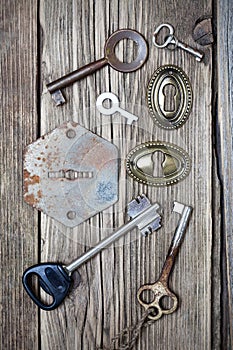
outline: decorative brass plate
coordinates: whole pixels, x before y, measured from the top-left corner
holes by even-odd
[[[181,127],[187,119],[190,113],[192,106],[192,92],[191,85],[187,76],[180,67],[172,65],[166,65],[157,69],[149,82],[147,96],[149,109],[156,124],[162,128],[169,129],[175,129]],[[173,89],[173,97],[171,92],[166,91],[169,87]]]
[[[126,164],[126,168],[129,175],[135,180],[141,183],[146,184],[152,186],[162,186],[171,185],[176,183],[183,179],[189,174],[191,166],[191,162],[189,157],[187,153],[181,148],[171,143],[156,141],[151,141],[140,145],[135,148],[128,154]],[[156,169],[154,161],[154,157],[158,151],[163,154],[164,158],[161,164],[161,169]],[[159,170],[162,174],[161,176],[157,176],[154,172]]]

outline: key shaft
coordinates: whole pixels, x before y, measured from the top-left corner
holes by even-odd
[[[128,124],[130,125],[134,122],[132,121],[137,121],[138,119],[138,117],[134,115],[133,114],[128,112],[120,107],[119,107],[115,110],[118,111],[125,119],[126,117],[127,123]]]
[[[87,76],[100,69],[106,65],[108,64],[108,62],[107,58],[103,58],[96,61],[86,65],[62,77],[48,84],[47,83],[47,88],[50,93],[54,93],[56,91],[68,86],[81,79]]]
[[[112,234],[99,242],[97,245],[90,249],[85,253],[83,254],[77,259],[67,266],[63,266],[69,275],[75,270],[90,259],[96,255],[105,248],[117,240],[131,230],[132,230],[138,226],[140,228],[149,224],[155,217],[155,212],[158,217],[158,214],[156,212],[159,208],[158,202],[148,208],[143,212],[133,219],[126,224],[122,226],[116,231]]]
[[[164,265],[161,272],[159,280],[164,282],[167,283],[177,255],[185,234],[186,229],[191,215],[192,210],[192,206],[186,206],[180,203],[176,202],[174,202],[174,207],[173,211],[177,212],[181,214],[181,217],[177,226],[170,246],[168,252]],[[182,212],[180,212],[180,208],[182,208]]]
[[[171,39],[170,44],[172,44],[185,51],[195,56],[196,60],[200,62],[202,59],[204,55],[203,53],[197,50],[182,42],[177,39],[173,36],[172,41]]]

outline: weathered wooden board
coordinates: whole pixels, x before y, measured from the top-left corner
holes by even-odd
[[[195,46],[191,34],[194,23],[200,16],[212,14],[211,1],[110,1],[70,1],[42,1],[40,8],[40,17],[42,44],[42,73],[43,91],[45,83],[94,60],[102,57],[105,39],[116,29],[125,27],[136,29],[148,37],[150,54],[148,61],[141,70],[131,74],[121,74],[108,67],[64,90],[67,98],[67,104],[56,109],[48,93],[43,95],[41,109],[41,133],[45,133],[70,118],[113,142],[119,147],[121,163],[119,203],[71,231],[66,229],[47,217],[42,216],[42,241],[41,260],[70,262],[97,241],[125,222],[126,218],[124,211],[127,203],[135,195],[144,192],[153,200],[158,200],[165,209],[163,229],[146,239],[140,238],[139,234],[129,235],[79,269],[82,279],[81,285],[73,291],[61,307],[51,313],[41,312],[42,349],[93,349],[98,346],[109,346],[111,338],[123,328],[136,322],[140,317],[142,311],[135,298],[136,292],[141,284],[154,281],[158,276],[170,242],[177,218],[169,215],[174,198],[194,206],[193,216],[172,276],[171,287],[180,297],[180,306],[177,312],[160,320],[143,332],[136,348],[141,349],[211,349],[211,315],[213,302],[211,289],[213,215],[212,148],[211,87],[212,65],[211,47],[205,48],[205,59],[203,63],[197,63],[193,57],[181,51],[157,50],[152,44],[152,34],[155,26],[163,22],[169,22],[175,26],[177,35],[187,43]],[[138,144],[151,139],[158,139],[173,142],[187,150],[192,160],[193,166],[190,176],[180,184],[164,189],[156,189],[134,183],[126,175],[124,161],[129,150]],[[146,106],[146,84],[153,73],[161,64],[176,64],[182,67],[190,78],[194,94],[193,110],[187,123],[178,131],[163,131],[154,125]],[[119,116],[113,119],[118,122],[112,125],[107,117],[101,116],[95,109],[95,102],[98,95],[105,91],[111,91],[117,94],[125,107],[140,116],[139,126],[130,127],[125,125]]]
[[[217,24],[218,42],[217,58],[218,66],[218,113],[219,147],[218,152],[219,156],[220,174],[222,182],[223,198],[222,206],[223,234],[223,257],[226,258],[226,266],[223,262],[223,273],[222,277],[223,285],[222,301],[223,309],[223,318],[222,331],[224,342],[224,348],[231,349],[233,345],[233,229],[233,190],[232,186],[233,182],[233,166],[232,153],[233,147],[232,138],[233,126],[232,122],[233,110],[233,97],[232,93],[233,79],[232,72],[233,66],[232,62],[233,42],[233,21],[232,16],[233,4],[229,1],[226,0],[222,1],[218,1]],[[230,338],[227,336],[230,332]]]
[[[178,200],[193,206],[194,212],[171,279],[171,288],[179,296],[180,306],[177,312],[163,318],[143,331],[135,349],[220,349],[219,260],[220,235],[219,204],[219,187],[213,150],[212,87],[212,47],[204,47],[205,57],[204,63],[197,63],[193,57],[181,51],[158,50],[152,44],[152,34],[155,26],[165,21],[175,25],[178,38],[195,47],[191,34],[194,23],[200,16],[212,14],[212,2],[208,0],[196,1],[145,1],[133,0],[129,1],[41,0],[38,7],[37,1],[23,0],[16,1],[4,0],[0,3],[1,17],[1,98],[0,137],[1,164],[0,168],[1,190],[1,276],[2,286],[0,290],[1,330],[1,349],[93,349],[104,346],[108,349],[112,337],[124,328],[138,321],[143,311],[136,300],[136,291],[143,283],[152,282],[158,277],[179,216],[170,215],[173,200]],[[43,215],[39,221],[37,212],[24,203],[22,197],[22,163],[24,146],[38,138],[38,129],[42,135],[70,118],[118,145],[121,161],[119,202],[114,206],[70,231],[55,221]],[[68,263],[126,221],[125,206],[134,196],[144,192],[154,201],[158,200],[164,209],[163,229],[145,239],[135,230],[80,268],[82,282],[58,309],[48,313],[38,310],[23,291],[21,277],[23,270],[38,261],[57,261]],[[149,59],[141,70],[130,74],[122,74],[108,67],[64,90],[68,102],[63,107],[55,107],[50,95],[45,93],[45,84],[95,59],[102,57],[105,39],[116,29],[125,27],[139,30],[149,40]],[[169,188],[156,189],[134,183],[126,174],[125,158],[130,149],[145,141],[158,139],[175,143],[189,152],[193,165],[190,176],[179,184]],[[154,125],[146,104],[146,86],[155,69],[164,64],[177,64],[187,73],[193,86],[194,98],[193,110],[187,123],[178,131],[163,131]],[[225,187],[228,191],[225,200],[224,222],[228,262],[229,314],[226,306],[223,307],[222,338],[222,348],[230,348],[230,340],[224,340],[228,330],[224,328],[231,319],[231,287],[232,283],[231,260],[232,230],[231,213],[231,159],[224,163],[226,151],[232,148],[230,116],[232,108],[230,91],[231,81],[227,84],[227,77],[231,68],[229,59],[227,69],[219,70],[220,107],[219,112],[222,170]],[[112,118],[101,116],[94,106],[97,96],[104,91],[112,91],[118,95],[123,107],[139,116],[138,125],[126,126],[118,114]],[[231,34],[230,10],[228,2],[223,0],[218,9],[218,33],[221,38]],[[222,51],[219,43],[219,59],[223,62],[231,53],[231,42],[229,38]],[[125,48],[125,43],[117,49],[120,56]],[[40,126],[37,114],[41,114]]]
[[[2,0],[0,4],[0,88],[1,92],[0,115],[0,148],[1,160],[0,165],[1,199],[0,210],[1,214],[0,227],[0,253],[1,261],[0,278],[1,282],[0,295],[0,344],[1,349],[38,349],[38,311],[33,303],[26,299],[22,286],[21,277],[24,269],[33,263],[37,263],[38,255],[38,214],[23,201],[23,190],[22,186],[23,172],[22,162],[24,147],[37,137],[38,120],[37,111],[37,5],[36,1],[21,0],[17,1]]]

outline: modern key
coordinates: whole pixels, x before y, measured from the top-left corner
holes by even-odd
[[[157,230],[161,227],[161,217],[158,211],[160,207],[158,203],[151,204],[149,200],[144,194],[129,202],[127,210],[128,214],[131,218],[131,220],[109,236],[101,241],[95,246],[82,255],[76,260],[69,265],[66,266],[54,263],[44,263],[33,266],[26,270],[23,275],[23,284],[27,292],[31,298],[40,308],[48,311],[57,308],[65,298],[71,286],[72,282],[71,275],[76,269],[114,242],[127,233],[137,227],[138,227],[143,235],[147,235]],[[32,277],[36,275],[38,278],[38,282],[41,288],[48,294],[53,297],[52,303],[48,305],[43,302],[36,294],[31,283]]]

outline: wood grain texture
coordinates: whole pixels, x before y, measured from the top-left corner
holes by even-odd
[[[3,0],[0,4],[0,83],[1,87],[0,122],[0,151],[1,155],[0,170],[1,192],[0,249],[1,265],[0,273],[1,277],[0,302],[0,322],[1,326],[0,337],[0,349],[38,349],[38,311],[33,303],[26,299],[26,294],[23,289],[21,281],[22,274],[26,267],[38,261],[38,214],[23,201],[23,190],[22,186],[23,178],[23,153],[24,147],[37,137],[38,118],[37,113],[37,1],[21,0],[17,1]]]
[[[37,2],[30,0],[3,0],[0,5],[1,104],[0,109],[0,149],[1,213],[0,234],[1,242],[0,335],[0,349],[93,349],[104,346],[109,347],[111,337],[140,318],[142,311],[136,300],[136,292],[142,283],[152,282],[158,277],[178,218],[170,215],[172,200],[176,199],[195,206],[194,213],[171,279],[171,287],[179,297],[180,306],[177,312],[160,320],[143,332],[135,349],[232,349],[232,188],[232,161],[231,157],[232,143],[232,80],[232,35],[231,4],[226,1],[218,1],[218,38],[218,60],[227,64],[218,64],[219,110],[217,125],[220,146],[217,150],[224,195],[224,206],[220,212],[219,187],[213,145],[211,106],[213,106],[211,48],[204,48],[206,57],[204,63],[199,64],[190,56],[181,51],[170,52],[156,49],[151,43],[152,33],[155,26],[165,21],[175,25],[177,37],[195,47],[191,34],[193,25],[198,17],[212,14],[211,1],[136,1],[111,1],[41,0],[38,24]],[[68,119],[72,119],[116,144],[121,154],[119,203],[74,229],[69,230],[43,215],[40,226],[37,212],[22,201],[22,164],[24,147],[38,137],[37,130],[41,128],[42,135]],[[54,312],[38,314],[37,309],[23,290],[21,280],[22,270],[38,261],[58,261],[68,263],[126,221],[125,206],[133,197],[142,192],[146,193],[153,201],[158,200],[164,208],[163,228],[145,240],[136,231],[129,234],[80,269],[82,280],[81,285],[74,289],[61,307]],[[55,107],[49,94],[45,94],[45,83],[102,56],[105,39],[115,30],[123,27],[132,27],[142,32],[149,41],[150,51],[149,60],[141,70],[131,74],[121,74],[108,67],[64,90],[68,103],[59,109]],[[174,142],[189,152],[193,163],[193,168],[189,177],[178,185],[165,189],[155,189],[133,183],[126,175],[125,160],[128,151],[140,143],[152,139]],[[194,91],[194,105],[190,118],[181,130],[169,132],[163,131],[154,125],[146,105],[146,85],[154,70],[161,65],[169,63],[178,64],[189,75]],[[112,91],[118,95],[124,108],[140,116],[138,126],[127,127],[118,115],[110,118],[99,114],[95,107],[96,96],[105,91]],[[222,301],[220,305],[220,216],[223,212],[223,242],[222,261],[226,257],[227,271],[222,263],[222,279],[227,288],[221,291]],[[42,92],[41,111],[41,124],[38,124],[37,95]],[[37,91],[37,69],[41,70],[41,91]],[[120,57],[125,49],[125,42],[118,50]],[[220,308],[222,313],[221,334],[220,340]],[[37,38],[37,25],[42,27]],[[42,248],[38,258],[38,247]]]
[[[100,239],[125,222],[125,206],[135,195],[144,192],[154,201],[159,201],[164,208],[164,226],[160,231],[145,239],[135,232],[126,236],[114,245],[80,268],[82,279],[80,286],[73,290],[62,306],[50,313],[41,312],[42,349],[91,349],[109,345],[111,338],[123,328],[134,323],[140,318],[142,311],[136,300],[136,293],[141,284],[155,281],[164,261],[178,217],[170,215],[173,200],[177,199],[193,206],[195,209],[171,279],[171,288],[179,295],[180,306],[177,312],[160,320],[143,332],[136,349],[211,349],[212,334],[211,327],[212,306],[214,302],[212,291],[212,262],[213,202],[212,161],[211,76],[212,72],[211,57],[211,48],[205,48],[205,59],[203,63],[197,63],[193,57],[182,51],[157,50],[151,43],[154,27],[165,21],[175,25],[177,36],[188,44],[195,46],[191,34],[194,23],[200,16],[212,14],[211,1],[185,1],[136,1],[45,1],[41,1],[40,16],[43,44],[42,50],[43,91],[46,83],[91,61],[102,57],[104,44],[107,37],[118,28],[132,28],[142,33],[149,40],[149,59],[142,69],[130,74],[122,74],[107,67],[64,90],[68,102],[62,107],[56,109],[48,93],[42,96],[42,121],[41,133],[45,133],[68,119],[72,119],[116,144],[119,148],[121,161],[119,203],[70,231],[66,229],[47,217],[42,216],[42,244],[41,261],[59,261],[69,263]],[[158,139],[175,143],[189,152],[193,165],[191,173],[187,179],[175,186],[164,189],[156,189],[136,184],[125,175],[125,158],[129,150],[142,142]],[[164,64],[177,64],[188,74],[193,88],[194,98],[193,110],[187,123],[178,131],[163,131],[154,125],[146,105],[146,86],[155,69]],[[98,95],[105,91],[112,91],[118,95],[124,108],[140,116],[138,126],[128,127],[118,115],[111,119],[98,113],[95,108],[95,102]]]
[[[220,138],[219,156],[220,172],[223,189],[223,206],[222,210],[223,214],[223,243],[225,250],[223,254],[226,258],[226,264],[227,268],[226,272],[223,276],[223,283],[226,283],[227,289],[227,294],[226,296],[227,302],[223,301],[225,305],[224,312],[225,323],[222,329],[225,340],[225,348],[231,349],[233,345],[233,228],[233,191],[232,187],[233,179],[233,163],[232,156],[233,144],[232,140],[233,126],[233,97],[232,93],[233,81],[232,71],[233,67],[232,61],[233,43],[233,21],[232,17],[233,3],[226,0],[218,1],[217,25],[218,43],[218,63],[222,62],[218,66],[218,123]],[[227,337],[228,330],[230,333],[230,338]]]

